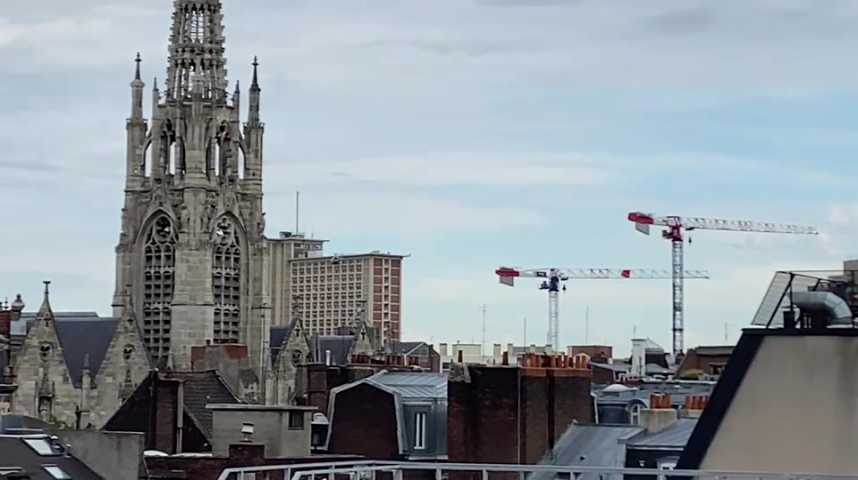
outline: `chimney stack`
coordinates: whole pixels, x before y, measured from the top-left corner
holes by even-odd
[[[676,423],[678,419],[678,412],[673,408],[672,401],[672,396],[665,394],[653,394],[650,399],[650,408],[641,411],[640,420],[640,425],[646,428],[648,433],[658,433],[670,427]]]
[[[686,397],[685,408],[685,415],[689,418],[699,418],[706,407],[709,400],[708,396],[704,395],[691,395]]]

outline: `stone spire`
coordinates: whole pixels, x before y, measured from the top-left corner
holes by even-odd
[[[141,63],[142,59],[138,51],[135,61],[136,65],[135,72],[135,79],[131,82],[132,94],[131,121],[141,122],[143,118],[143,92],[145,85],[141,78]]]
[[[259,64],[257,56],[252,63],[253,69],[252,83],[250,89],[248,123],[251,125],[255,125],[259,123],[260,119],[260,99],[261,89],[258,82],[258,68]]]
[[[182,99],[190,95],[197,77],[202,82],[206,97],[221,101],[225,100],[227,84],[226,77],[225,40],[224,33],[222,7],[220,0],[175,0],[173,19],[169,50],[169,61],[167,79],[167,94],[168,100]]]
[[[37,315],[37,319],[41,321],[51,322],[53,320],[54,316],[50,303],[50,292],[49,288],[51,283],[50,281],[44,281],[44,297],[41,306]]]

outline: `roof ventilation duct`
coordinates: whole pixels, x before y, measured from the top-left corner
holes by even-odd
[[[818,291],[811,291],[807,292],[792,292],[792,301],[794,305],[800,308],[803,314],[815,315],[822,314],[826,316],[829,325],[852,325],[854,321],[852,311],[846,302],[840,297],[832,292]]]

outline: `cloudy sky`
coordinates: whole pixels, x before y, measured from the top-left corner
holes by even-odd
[[[687,252],[688,267],[709,269],[713,280],[689,283],[687,290],[687,345],[722,343],[750,321],[775,269],[836,268],[844,257],[858,256],[857,223],[858,69],[851,62],[858,43],[858,2],[794,0],[659,1],[547,0],[224,0],[230,78],[249,85],[251,57],[259,54],[267,139],[265,188],[269,235],[294,227],[294,191],[304,192],[303,230],[329,240],[330,254],[380,250],[412,255],[406,263],[405,336],[436,341],[481,340],[480,304],[488,305],[488,342],[522,341],[523,318],[528,318],[528,343],[545,343],[546,297],[526,280],[513,289],[498,285],[492,271],[499,265],[669,268],[669,244],[637,234],[625,219],[628,210],[813,224],[825,232],[819,239],[699,232]],[[0,251],[0,297],[23,293],[31,308],[37,308],[41,279],[53,279],[55,309],[109,311],[123,187],[125,131],[134,53],[141,51],[145,78],[165,75],[171,0],[4,0],[0,16],[0,203],[5,220]],[[584,342],[584,311],[590,306],[589,341],[626,345],[633,331],[670,345],[670,282],[579,282],[572,284],[562,300],[561,343]]]

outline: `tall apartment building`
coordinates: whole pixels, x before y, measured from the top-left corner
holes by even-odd
[[[304,327],[310,334],[333,335],[338,327],[354,325],[359,321],[364,321],[381,332],[382,342],[401,341],[402,302],[402,266],[403,256],[373,252],[368,254],[357,255],[293,258],[289,263],[291,292],[294,297],[290,300],[298,303],[289,313],[300,312]]]

